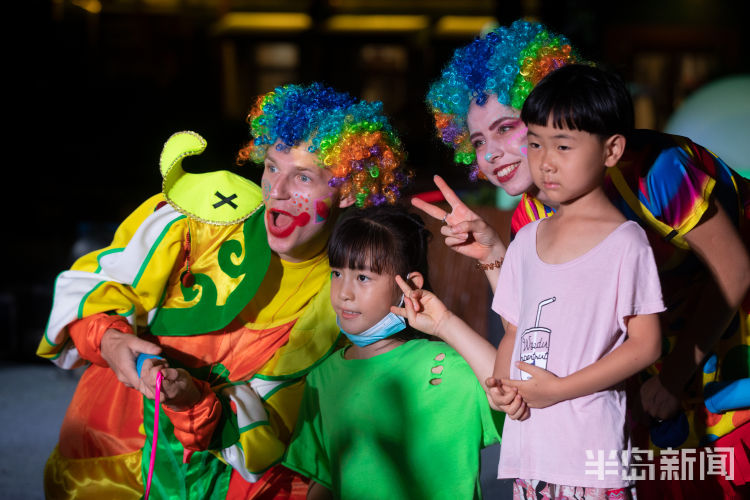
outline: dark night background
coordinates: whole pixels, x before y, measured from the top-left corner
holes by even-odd
[[[442,16],[485,16],[505,25],[524,15],[542,21],[555,31],[565,33],[585,56],[604,63],[627,79],[646,105],[638,108],[640,124],[659,129],[683,98],[702,84],[725,75],[749,72],[750,45],[741,32],[747,20],[741,0],[682,0],[617,2],[530,0],[467,0],[463,1],[373,0],[212,1],[204,0],[58,0],[15,3],[23,12],[5,17],[6,89],[6,150],[12,153],[6,162],[3,203],[6,226],[3,248],[4,271],[0,283],[0,335],[5,359],[33,360],[33,351],[44,328],[55,275],[72,263],[74,243],[82,238],[107,241],[116,223],[148,196],[161,189],[157,161],[163,142],[174,132],[187,129],[203,134],[210,146],[194,168],[233,168],[235,152],[249,138],[244,118],[255,97],[281,83],[319,80],[358,96],[383,100],[408,149],[410,165],[418,172],[417,190],[430,189],[431,173],[439,172],[471,201],[485,202],[488,195],[466,181],[464,172],[451,164],[449,152],[434,137],[431,119],[422,101],[428,87],[456,47],[469,42],[477,31],[441,33]],[[402,31],[335,28],[330,19],[343,14],[419,15],[424,25]],[[234,13],[293,12],[308,15],[309,26],[303,29],[221,25]],[[260,171],[245,166],[243,173],[254,179]],[[284,64],[273,62],[277,53]]]
[[[41,469],[57,438],[59,426],[78,377],[76,372],[64,372],[34,355],[51,307],[54,278],[83,251],[106,245],[118,223],[147,197],[161,190],[158,162],[162,144],[174,131],[194,130],[208,139],[208,151],[185,167],[206,170],[229,168],[257,180],[260,169],[234,167],[234,154],[249,137],[244,119],[256,96],[284,83],[309,83],[315,79],[363,98],[382,100],[409,153],[408,162],[419,176],[412,192],[432,189],[431,174],[440,172],[461,196],[507,234],[507,211],[495,208],[495,190],[467,182],[465,171],[452,164],[450,152],[435,139],[430,115],[423,103],[425,92],[455,48],[471,41],[490,20],[505,25],[524,15],[568,36],[583,55],[620,73],[629,84],[635,98],[637,126],[661,130],[682,101],[703,85],[730,75],[750,74],[750,47],[745,0],[637,0],[617,2],[582,0],[31,0],[3,3],[4,152],[2,203],[4,228],[0,277],[0,371],[3,375],[0,448],[0,489],[4,498],[42,498]],[[455,296],[452,308],[466,318],[479,320],[478,331],[493,331],[487,307],[489,292],[468,283],[482,282],[466,259],[456,262],[438,239],[431,261],[434,288],[437,273]],[[347,20],[346,16],[388,15],[384,26],[368,29],[363,17]]]

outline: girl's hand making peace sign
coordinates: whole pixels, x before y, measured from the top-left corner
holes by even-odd
[[[391,306],[391,312],[407,319],[410,326],[426,334],[440,337],[440,326],[452,314],[440,300],[436,295],[431,292],[421,289],[414,289],[402,278],[397,275],[395,279],[404,294],[404,307]]]

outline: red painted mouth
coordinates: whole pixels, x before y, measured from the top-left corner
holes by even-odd
[[[514,176],[518,170],[520,166],[520,161],[514,163],[500,166],[493,171],[493,173],[501,184],[510,181]]]
[[[275,237],[282,238],[289,237],[296,227],[301,227],[307,225],[310,219],[310,215],[305,211],[295,216],[282,210],[272,209],[267,212],[266,218],[268,231]]]

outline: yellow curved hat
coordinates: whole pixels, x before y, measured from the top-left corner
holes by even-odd
[[[163,192],[168,202],[177,210],[189,217],[206,223],[218,225],[228,225],[237,223],[246,219],[262,206],[262,191],[256,184],[234,173],[224,170],[205,173],[187,173],[182,167],[182,161],[186,156],[200,155],[206,149],[207,141],[197,133],[188,131],[174,133],[166,142],[160,156],[160,168],[163,179]]]

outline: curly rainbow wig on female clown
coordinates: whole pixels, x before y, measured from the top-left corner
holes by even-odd
[[[454,161],[470,167],[472,181],[482,175],[476,164],[476,155],[470,141],[466,118],[472,101],[482,106],[493,93],[500,103],[519,110],[535,85],[550,72],[564,65],[581,61],[566,36],[552,33],[542,24],[517,20],[509,26],[496,28],[482,37],[477,37],[471,44],[457,49],[438,80],[431,85],[426,100],[434,115],[437,132],[442,141],[454,148]]]
[[[333,175],[329,183],[330,187],[339,188],[342,197],[353,196],[358,207],[397,203],[402,188],[412,179],[412,173],[401,168],[405,155],[402,144],[383,112],[382,102],[358,101],[348,94],[336,91],[319,83],[306,86],[287,84],[259,97],[247,119],[254,139],[238,153],[238,163],[249,161],[262,163],[270,146],[274,145],[279,151],[309,142],[308,150],[317,156],[320,166],[329,169]]]

